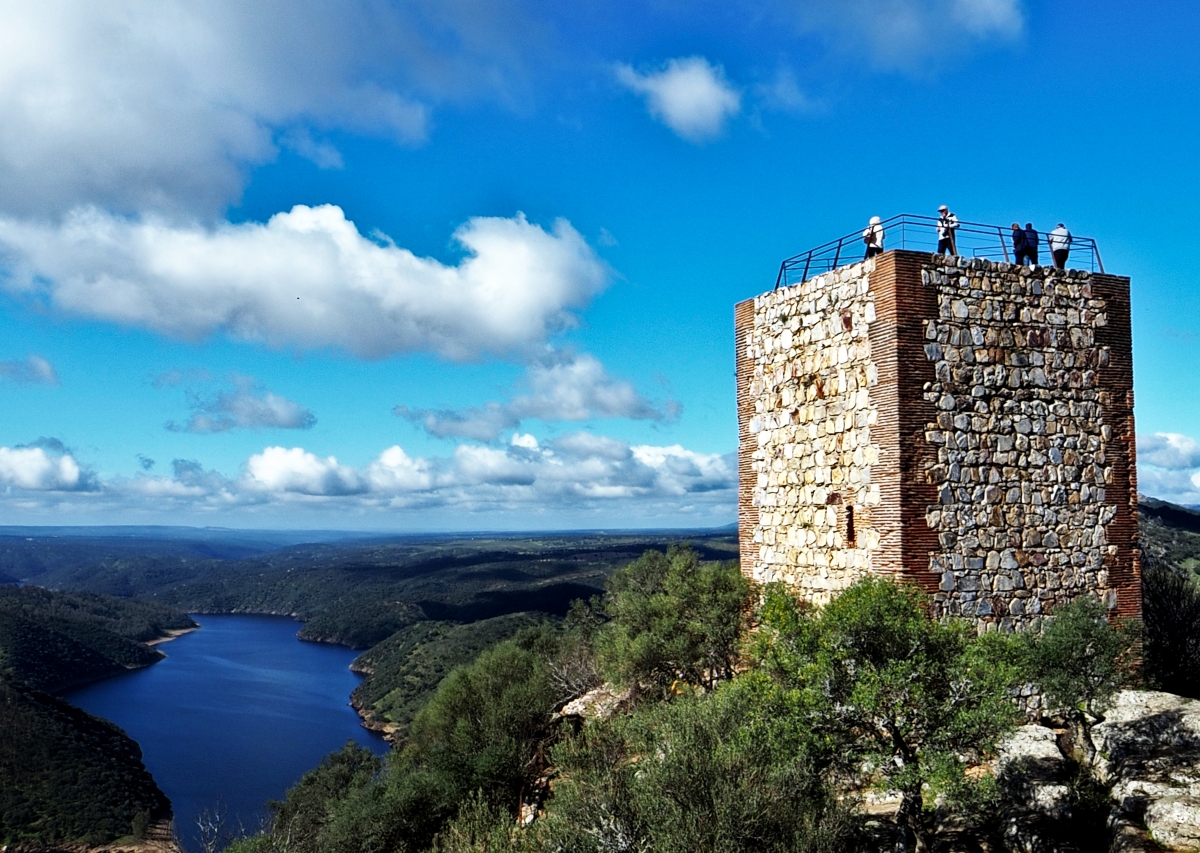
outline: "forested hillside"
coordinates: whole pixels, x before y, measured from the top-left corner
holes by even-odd
[[[169,815],[169,803],[144,767],[139,746],[115,725],[84,712],[51,695],[66,686],[152,664],[163,656],[145,642],[167,635],[169,631],[197,627],[187,615],[159,604],[126,601],[91,593],[52,592],[34,587],[0,587],[0,843],[34,842],[46,845],[80,841],[99,844],[122,836],[143,834],[150,824]]]
[[[352,700],[373,725],[390,731],[399,753],[385,764],[349,748],[302,781],[277,812],[275,830],[248,843],[258,850],[404,850],[603,849],[626,842],[669,850],[721,842],[731,849],[870,848],[882,829],[854,815],[827,772],[848,772],[827,741],[812,742],[804,726],[834,723],[798,705],[808,678],[795,655],[834,623],[788,622],[784,611],[755,615],[791,638],[785,645],[755,650],[741,646],[745,601],[735,576],[736,536],[717,532],[704,535],[577,536],[407,539],[285,546],[249,555],[216,557],[134,548],[79,564],[44,551],[35,582],[76,590],[68,596],[28,588],[0,590],[0,653],[21,661],[28,680],[47,685],[142,662],[156,653],[134,642],[181,625],[179,611],[284,613],[303,621],[298,636],[366,649],[353,666],[367,676]],[[1141,507],[1147,614],[1161,627],[1146,633],[1143,682],[1185,693],[1200,669],[1200,513],[1150,500]],[[580,734],[552,714],[563,702],[605,679],[634,687],[632,711]],[[543,797],[556,773],[556,801],[534,832],[514,836],[512,819],[524,796]],[[994,653],[948,634],[933,645],[967,655]],[[648,773],[632,772],[644,755],[669,749],[674,758]],[[49,707],[19,697],[9,704],[50,719]],[[996,674],[1011,673],[1015,654],[988,659]],[[962,818],[991,833],[983,812],[967,810]],[[673,539],[684,539],[693,550],[662,556]],[[670,571],[680,561],[696,573],[690,581]],[[758,834],[738,839],[739,821],[749,822]],[[1096,830],[1083,810],[1079,832]],[[976,725],[946,717],[945,726]],[[134,600],[116,603],[105,590]]]
[[[564,617],[573,601],[602,593],[607,576],[649,548],[665,550],[671,541],[682,538],[707,559],[728,559],[736,554],[736,534],[718,533],[618,535],[557,535],[538,537],[414,538],[291,546],[239,559],[198,560],[171,550],[107,558],[80,566],[43,554],[44,562],[57,565],[36,575],[37,584],[126,596],[196,612],[288,614],[303,622],[297,633],[301,639],[331,642],[367,650],[355,666],[368,677],[352,697],[355,705],[372,726],[388,730],[405,727],[449,670],[472,659],[483,649],[542,619]]]
[[[646,554],[609,578],[603,598],[575,606],[565,621],[527,627],[450,672],[415,716],[390,760],[382,762],[352,745],[329,757],[288,793],[267,831],[237,843],[237,853],[419,851],[470,853],[552,853],[556,851],[816,851],[1037,849],[1083,853],[1109,847],[1110,792],[1097,774],[1090,733],[1118,686],[1144,682],[1136,659],[1137,631],[1107,623],[1102,605],[1086,599],[1065,607],[1038,632],[978,634],[967,621],[933,621],[922,593],[875,578],[862,579],[820,611],[806,606],[780,585],[755,590],[732,562],[704,563],[686,548]],[[1051,702],[1063,778],[1053,777],[1064,803],[1056,812],[1041,811],[1030,791],[1047,783],[1040,763],[995,764],[998,743],[1022,721],[1011,691],[1032,681]]]
[[[80,566],[66,563],[39,573],[34,580],[38,585],[157,601],[191,612],[243,612],[289,614],[305,622],[300,638],[336,642],[356,648],[369,648],[402,628],[422,619],[464,623],[525,611],[564,615],[572,600],[597,594],[609,573],[651,547],[663,548],[676,539],[687,541],[714,560],[736,555],[736,536],[730,533],[684,536],[663,533],[637,536],[559,535],[541,537],[404,539],[357,543],[298,545],[238,560],[200,560],[171,553],[121,556]]]
[[[74,841],[104,843],[120,837],[144,835],[150,824],[169,815],[170,804],[143,765],[139,746],[114,724],[86,713],[60,699],[5,678],[0,678],[0,843],[35,842],[48,845]]]

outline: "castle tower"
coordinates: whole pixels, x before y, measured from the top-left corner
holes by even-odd
[[[1093,592],[1119,617],[1141,617],[1141,594],[1138,552],[1129,278],[910,251],[892,251],[741,302],[735,309],[739,427],[739,526],[742,572],[759,582],[783,581],[818,604],[867,573],[913,581],[933,597],[940,615],[970,616],[986,629],[1021,627],[1062,601]]]

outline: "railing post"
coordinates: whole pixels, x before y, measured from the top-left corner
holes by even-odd
[[[778,290],[780,286],[780,281],[784,278],[786,267],[786,261],[781,262],[780,268],[775,285],[774,290]]]
[[[999,235],[1001,247],[1003,251],[1004,257],[1006,263],[1010,262],[1007,246],[1005,242],[1005,238],[1001,227],[997,225],[997,231]]]
[[[1095,239],[1091,239],[1094,258],[1100,269],[1100,273],[1104,274],[1105,272],[1103,264],[1097,244]]]
[[[808,277],[808,274],[812,257],[812,249],[807,254],[805,264],[802,281],[807,281]]]
[[[840,253],[842,246],[844,238],[839,238],[838,244],[832,268],[835,269],[838,267],[838,263],[840,259]]]

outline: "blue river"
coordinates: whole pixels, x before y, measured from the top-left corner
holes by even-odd
[[[268,814],[267,801],[278,798],[326,755],[352,740],[382,755],[389,747],[382,738],[364,729],[347,699],[361,679],[347,668],[357,653],[341,647],[297,641],[299,623],[285,616],[194,616],[203,628],[158,646],[168,657],[153,666],[69,691],[64,698],[89,712],[117,723],[140,745],[146,766],[172,802],[177,832],[190,850],[197,849],[195,818],[204,811],[223,810],[229,830],[254,833]]]

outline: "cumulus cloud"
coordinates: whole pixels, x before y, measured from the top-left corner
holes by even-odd
[[[4,361],[0,361],[0,381],[4,381],[21,384],[48,385],[59,385],[59,378],[52,364],[44,358],[35,354],[31,354],[24,359]]]
[[[341,156],[322,135],[339,129],[417,144],[429,133],[430,105],[445,99],[488,97],[512,100],[524,77],[523,58],[544,34],[532,24],[521,3],[499,5],[468,0],[389,3],[298,0],[247,3],[236,0],[106,0],[46,0],[0,5],[0,208],[20,214],[55,215],[84,203],[129,210],[212,214],[239,195],[249,167],[273,159],[279,143],[325,167],[336,166]]]
[[[362,469],[343,465],[334,457],[322,458],[301,448],[268,447],[248,460],[238,488],[260,495],[351,498],[368,503],[402,505],[409,502],[478,509],[551,504],[556,501],[574,503],[596,499],[675,499],[712,493],[729,498],[736,486],[736,471],[731,455],[701,454],[677,446],[636,445],[588,433],[576,433],[543,446],[531,435],[517,433],[506,448],[460,444],[449,458],[411,458],[399,445],[387,449]]]
[[[679,403],[668,401],[661,409],[638,393],[631,383],[617,379],[608,374],[601,362],[589,354],[551,350],[544,353],[527,367],[523,384],[528,390],[505,403],[489,402],[482,406],[458,410],[431,410],[396,406],[394,412],[437,437],[463,437],[483,441],[493,441],[503,432],[514,429],[524,420],[532,418],[547,421],[581,421],[597,418],[618,418],[663,421],[677,417],[680,411]]]
[[[66,505],[87,506],[91,519],[104,510],[119,513],[119,518],[215,518],[221,513],[233,513],[244,524],[251,513],[262,519],[274,513],[294,526],[299,510],[317,512],[325,525],[349,518],[375,518],[375,526],[402,525],[416,513],[426,513],[424,522],[465,529],[500,526],[528,526],[532,517],[549,526],[564,526],[566,519],[627,527],[643,526],[655,519],[677,523],[689,518],[708,524],[729,522],[736,507],[736,465],[733,455],[704,454],[678,446],[638,445],[587,432],[578,432],[543,443],[529,433],[515,433],[506,447],[463,445],[443,457],[413,457],[398,445],[387,448],[362,466],[350,465],[301,447],[269,446],[249,457],[237,473],[227,476],[190,459],[174,459],[170,476],[141,471],[130,477],[89,478],[72,457],[32,446],[0,449],[0,505],[58,512]]]
[[[1194,438],[1182,434],[1161,432],[1150,435],[1139,435],[1137,441],[1138,459],[1139,463],[1169,470],[1179,470],[1200,468],[1200,446]]]
[[[475,217],[453,233],[466,255],[456,266],[420,257],[383,239],[380,243],[363,236],[338,206],[295,206],[290,212],[276,214],[266,223],[177,226],[157,218],[124,219],[93,208],[74,212],[58,226],[0,217],[0,249],[8,249],[14,270],[0,285],[25,298],[43,300],[60,311],[146,329],[186,340],[199,340],[217,333],[278,348],[306,350],[334,347],[368,359],[421,350],[458,360],[525,350],[575,322],[572,313],[606,285],[609,272],[580,234],[562,218],[548,231],[524,218]]]
[[[188,394],[193,411],[187,422],[181,426],[172,422],[167,425],[168,430],[198,433],[216,433],[239,429],[280,428],[287,429],[308,429],[316,425],[316,417],[310,410],[296,402],[275,394],[250,377],[234,376],[235,389],[219,391],[209,398],[193,391]]]
[[[802,30],[819,33],[852,50],[865,53],[877,65],[888,68],[913,69],[938,56],[955,55],[971,44],[994,40],[1010,40],[1020,35],[1024,27],[1023,0],[842,0],[834,4],[815,0],[785,0],[779,6]]]
[[[741,94],[725,77],[724,69],[700,56],[672,59],[656,72],[640,73],[628,65],[622,64],[615,67],[618,81],[632,91],[644,97],[650,115],[687,141],[700,143],[721,135],[727,120],[741,110]]]
[[[1200,444],[1193,438],[1184,434],[1160,432],[1152,434],[1145,434],[1137,436],[1138,486],[1141,493],[1186,505],[1200,505]]]
[[[91,489],[94,484],[92,478],[63,446],[61,442],[52,439],[40,441],[30,445],[10,447],[0,446],[0,487],[30,491],[73,491]]]
[[[365,492],[366,484],[360,473],[352,468],[340,465],[333,456],[322,459],[298,447],[287,449],[278,446],[267,448],[249,458],[246,464],[246,483],[250,488],[279,493],[296,493],[308,495],[349,495]]]

